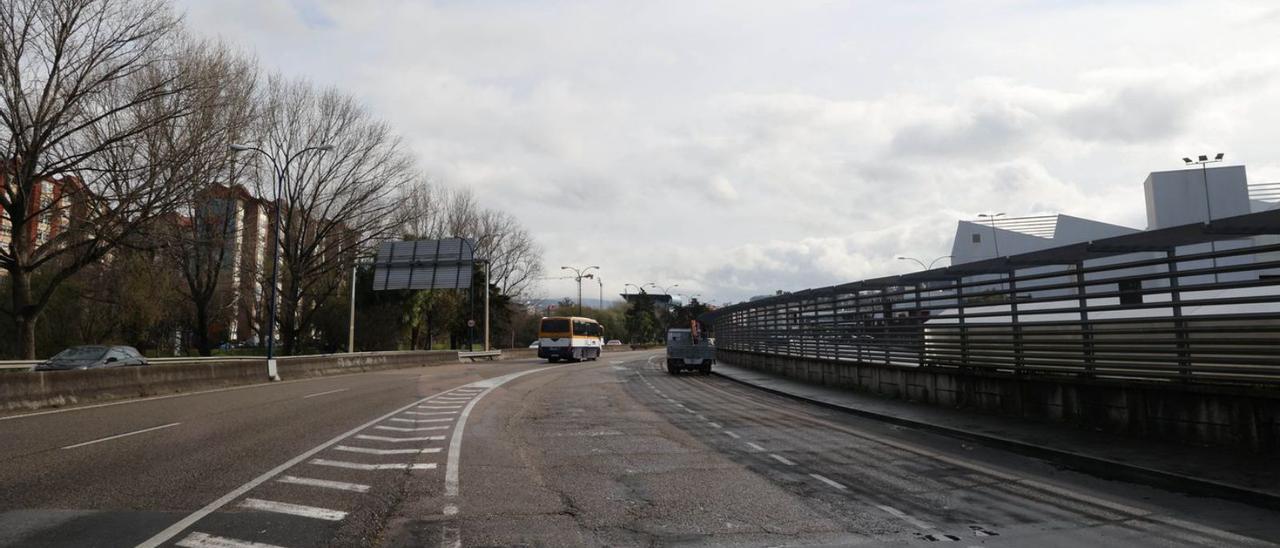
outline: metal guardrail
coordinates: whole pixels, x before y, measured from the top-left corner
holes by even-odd
[[[712,325],[720,349],[896,367],[937,367],[1020,375],[1045,375],[1178,382],[1280,384],[1280,236],[1280,209],[1200,224],[1146,232],[915,273],[803,291],[723,308],[702,317]]]
[[[166,364],[201,363],[206,362],[230,362],[265,361],[265,356],[195,356],[187,357],[147,358],[148,363],[157,365]],[[29,370],[46,360],[9,360],[0,362],[0,371],[7,370]]]

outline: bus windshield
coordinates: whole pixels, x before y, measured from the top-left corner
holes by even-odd
[[[570,330],[570,323],[568,319],[562,318],[549,318],[542,320],[541,328],[541,332],[548,333],[568,333]]]

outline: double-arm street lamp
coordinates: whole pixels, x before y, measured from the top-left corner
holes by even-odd
[[[333,150],[333,146],[329,144],[309,146],[287,157],[282,165],[274,155],[259,147],[241,144],[232,144],[228,147],[234,153],[252,151],[261,154],[269,159],[276,175],[274,203],[274,215],[272,265],[270,288],[269,317],[266,333],[268,377],[272,380],[280,380],[274,356],[274,330],[277,314],[277,301],[279,254],[282,245],[281,236],[281,196],[291,163],[306,152],[325,152]]]
[[[943,259],[948,259],[952,257],[951,255],[946,255],[935,258],[926,265],[924,262],[917,258],[905,256],[897,256],[896,260],[912,261],[920,265],[923,270],[931,270],[936,262]]]
[[[644,293],[644,289],[640,286],[635,284],[630,283],[626,283],[624,286],[624,295],[628,294],[627,291],[629,287],[635,287],[639,293]]]
[[[594,277],[593,275],[588,273],[591,269],[599,270],[600,266],[591,266],[581,269],[568,266],[562,266],[561,270],[570,270],[575,273],[574,278],[577,283],[578,293],[577,314],[582,315],[582,279],[590,279]]]

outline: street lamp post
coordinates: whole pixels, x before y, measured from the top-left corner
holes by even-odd
[[[574,278],[577,283],[578,294],[577,311],[578,315],[582,315],[582,279],[590,279],[594,277],[592,274],[588,274],[589,271],[593,269],[599,270],[600,266],[591,266],[581,269],[568,266],[562,266],[561,270],[572,270],[575,274]]]
[[[599,287],[598,308],[603,311],[603,279],[597,276],[596,279]]]
[[[907,260],[915,262],[921,266],[925,270],[931,270],[936,262],[943,259],[950,259],[952,255],[947,255],[943,256],[937,257],[930,261],[927,265],[919,259],[913,257],[903,256],[897,256],[896,260]]]
[[[307,151],[324,152],[333,150],[333,146],[329,144],[306,147],[288,157],[282,166],[274,155],[259,147],[241,144],[230,144],[229,149],[234,153],[253,151],[267,157],[271,162],[276,175],[274,216],[275,220],[273,231],[274,240],[272,259],[271,292],[266,338],[267,344],[267,357],[268,377],[272,380],[280,380],[274,355],[274,327],[277,315],[277,306],[279,251],[283,244],[281,240],[281,195],[290,164]]]
[[[989,220],[992,231],[993,239],[993,244],[995,252],[995,258],[1000,256],[998,245],[998,235],[995,224],[996,218],[1006,215],[1002,211],[1001,213],[987,214],[979,214],[979,218],[985,218]]]
[[[1206,218],[1205,222],[1206,226],[1212,221],[1211,201],[1210,192],[1207,179],[1207,164],[1212,163],[1222,162],[1224,158],[1224,153],[1217,153],[1212,160],[1206,155],[1199,155],[1195,161],[1189,158],[1184,157],[1183,160],[1186,165],[1200,165],[1202,169],[1203,188],[1205,196]],[[1219,282],[1216,259],[1216,242],[1210,239],[1212,265],[1214,269],[1214,284]]]

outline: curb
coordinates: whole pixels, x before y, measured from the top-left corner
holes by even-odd
[[[1134,482],[1191,495],[1221,498],[1280,511],[1280,494],[1274,494],[1229,484],[1148,468],[1127,463],[1020,441],[998,436],[968,431],[832,403],[761,385],[712,370],[713,374],[731,381],[773,394],[880,421],[932,432],[996,447],[1020,454],[1045,459],[1088,474],[1108,479]]]

